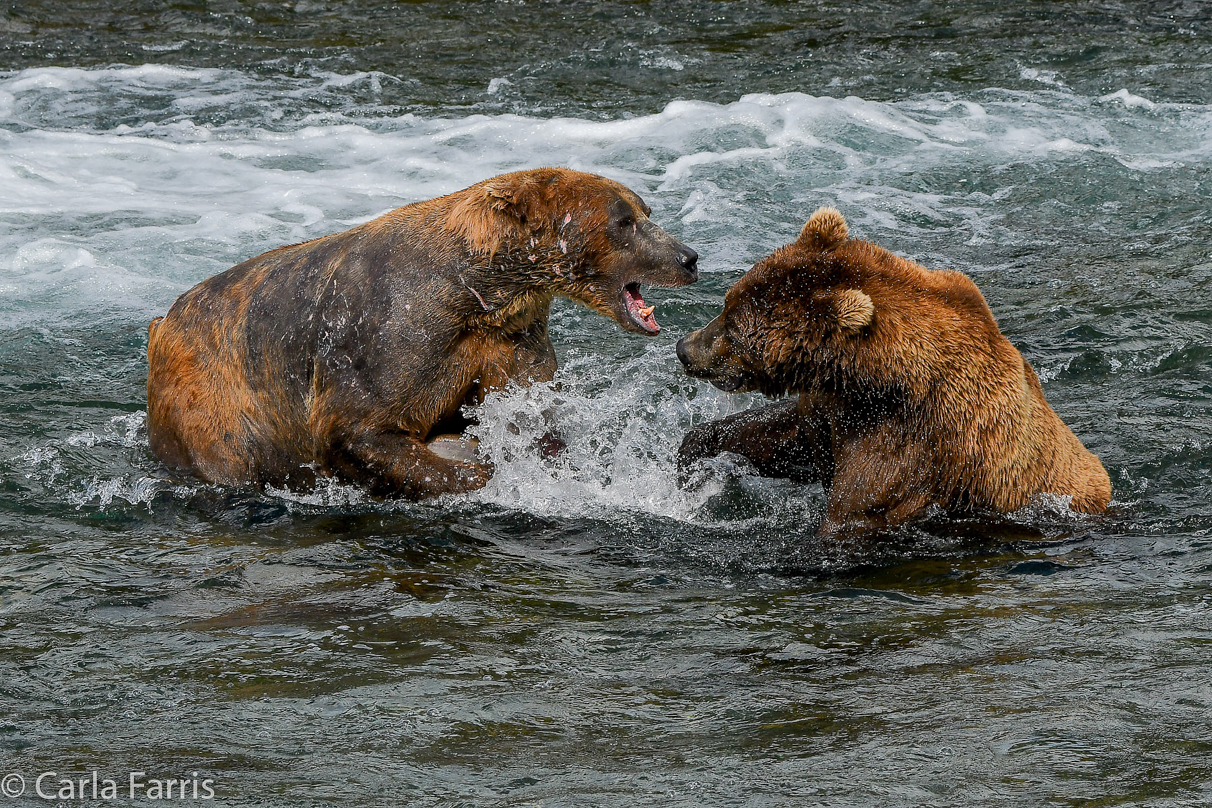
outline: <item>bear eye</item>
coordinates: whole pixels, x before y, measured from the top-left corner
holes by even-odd
[[[618,223],[618,227],[622,228],[626,228],[630,227],[635,223],[635,219],[631,215],[626,215],[620,219]]]

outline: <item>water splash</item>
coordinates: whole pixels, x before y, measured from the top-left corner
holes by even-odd
[[[479,501],[551,516],[590,516],[609,519],[638,513],[684,520],[692,519],[715,489],[688,492],[678,487],[676,479],[676,452],[688,423],[732,412],[739,402],[700,390],[692,380],[668,381],[673,374],[667,349],[655,347],[614,367],[604,366],[600,359],[586,354],[575,358],[558,372],[555,382],[494,394],[478,409],[479,425],[470,429],[496,467],[488,487],[474,496]],[[548,431],[558,434],[567,446],[554,458],[544,457],[539,442]]]

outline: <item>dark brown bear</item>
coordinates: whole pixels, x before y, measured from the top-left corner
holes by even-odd
[[[548,313],[554,296],[572,298],[614,319],[625,329],[650,336],[660,330],[640,292],[640,285],[677,286],[695,281],[697,255],[651,222],[646,204],[625,186],[595,175],[549,167],[503,175],[451,195],[401,208],[351,230],[268,252],[205,281],[184,294],[149,327],[148,423],[151,448],[164,462],[212,482],[308,485],[315,472],[363,484],[377,493],[419,498],[480,488],[491,475],[487,464],[439,455],[425,441],[463,427],[460,410],[507,384],[551,380],[557,362],[548,334]]]
[[[798,240],[759,262],[726,293],[723,314],[679,342],[676,350],[688,373],[729,391],[758,391],[771,396],[797,393],[798,399],[753,410],[693,428],[682,443],[678,464],[684,469],[697,459],[729,451],[749,458],[761,474],[823,483],[828,506],[819,534],[860,533],[897,526],[938,505],[950,514],[1018,510],[1040,492],[1070,497],[1073,510],[1099,513],[1108,506],[1111,491],[1107,472],[1047,405],[1037,375],[1002,334],[977,286],[959,272],[928,270],[868,242],[849,239],[846,222],[838,211],[822,207],[807,221]]]

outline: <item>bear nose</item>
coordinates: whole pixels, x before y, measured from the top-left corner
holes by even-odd
[[[694,271],[697,263],[698,255],[693,249],[683,246],[679,252],[679,259],[683,267],[690,272]]]
[[[684,337],[677,342],[675,350],[678,360],[685,366],[689,366],[689,359],[685,343],[686,343],[686,338]]]

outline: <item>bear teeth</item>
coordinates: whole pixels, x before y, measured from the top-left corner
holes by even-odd
[[[652,316],[656,306],[645,306],[645,302],[639,290],[639,285],[634,283],[626,286],[623,291],[624,300],[628,314],[632,320],[650,334],[656,334],[659,330],[659,326]]]

